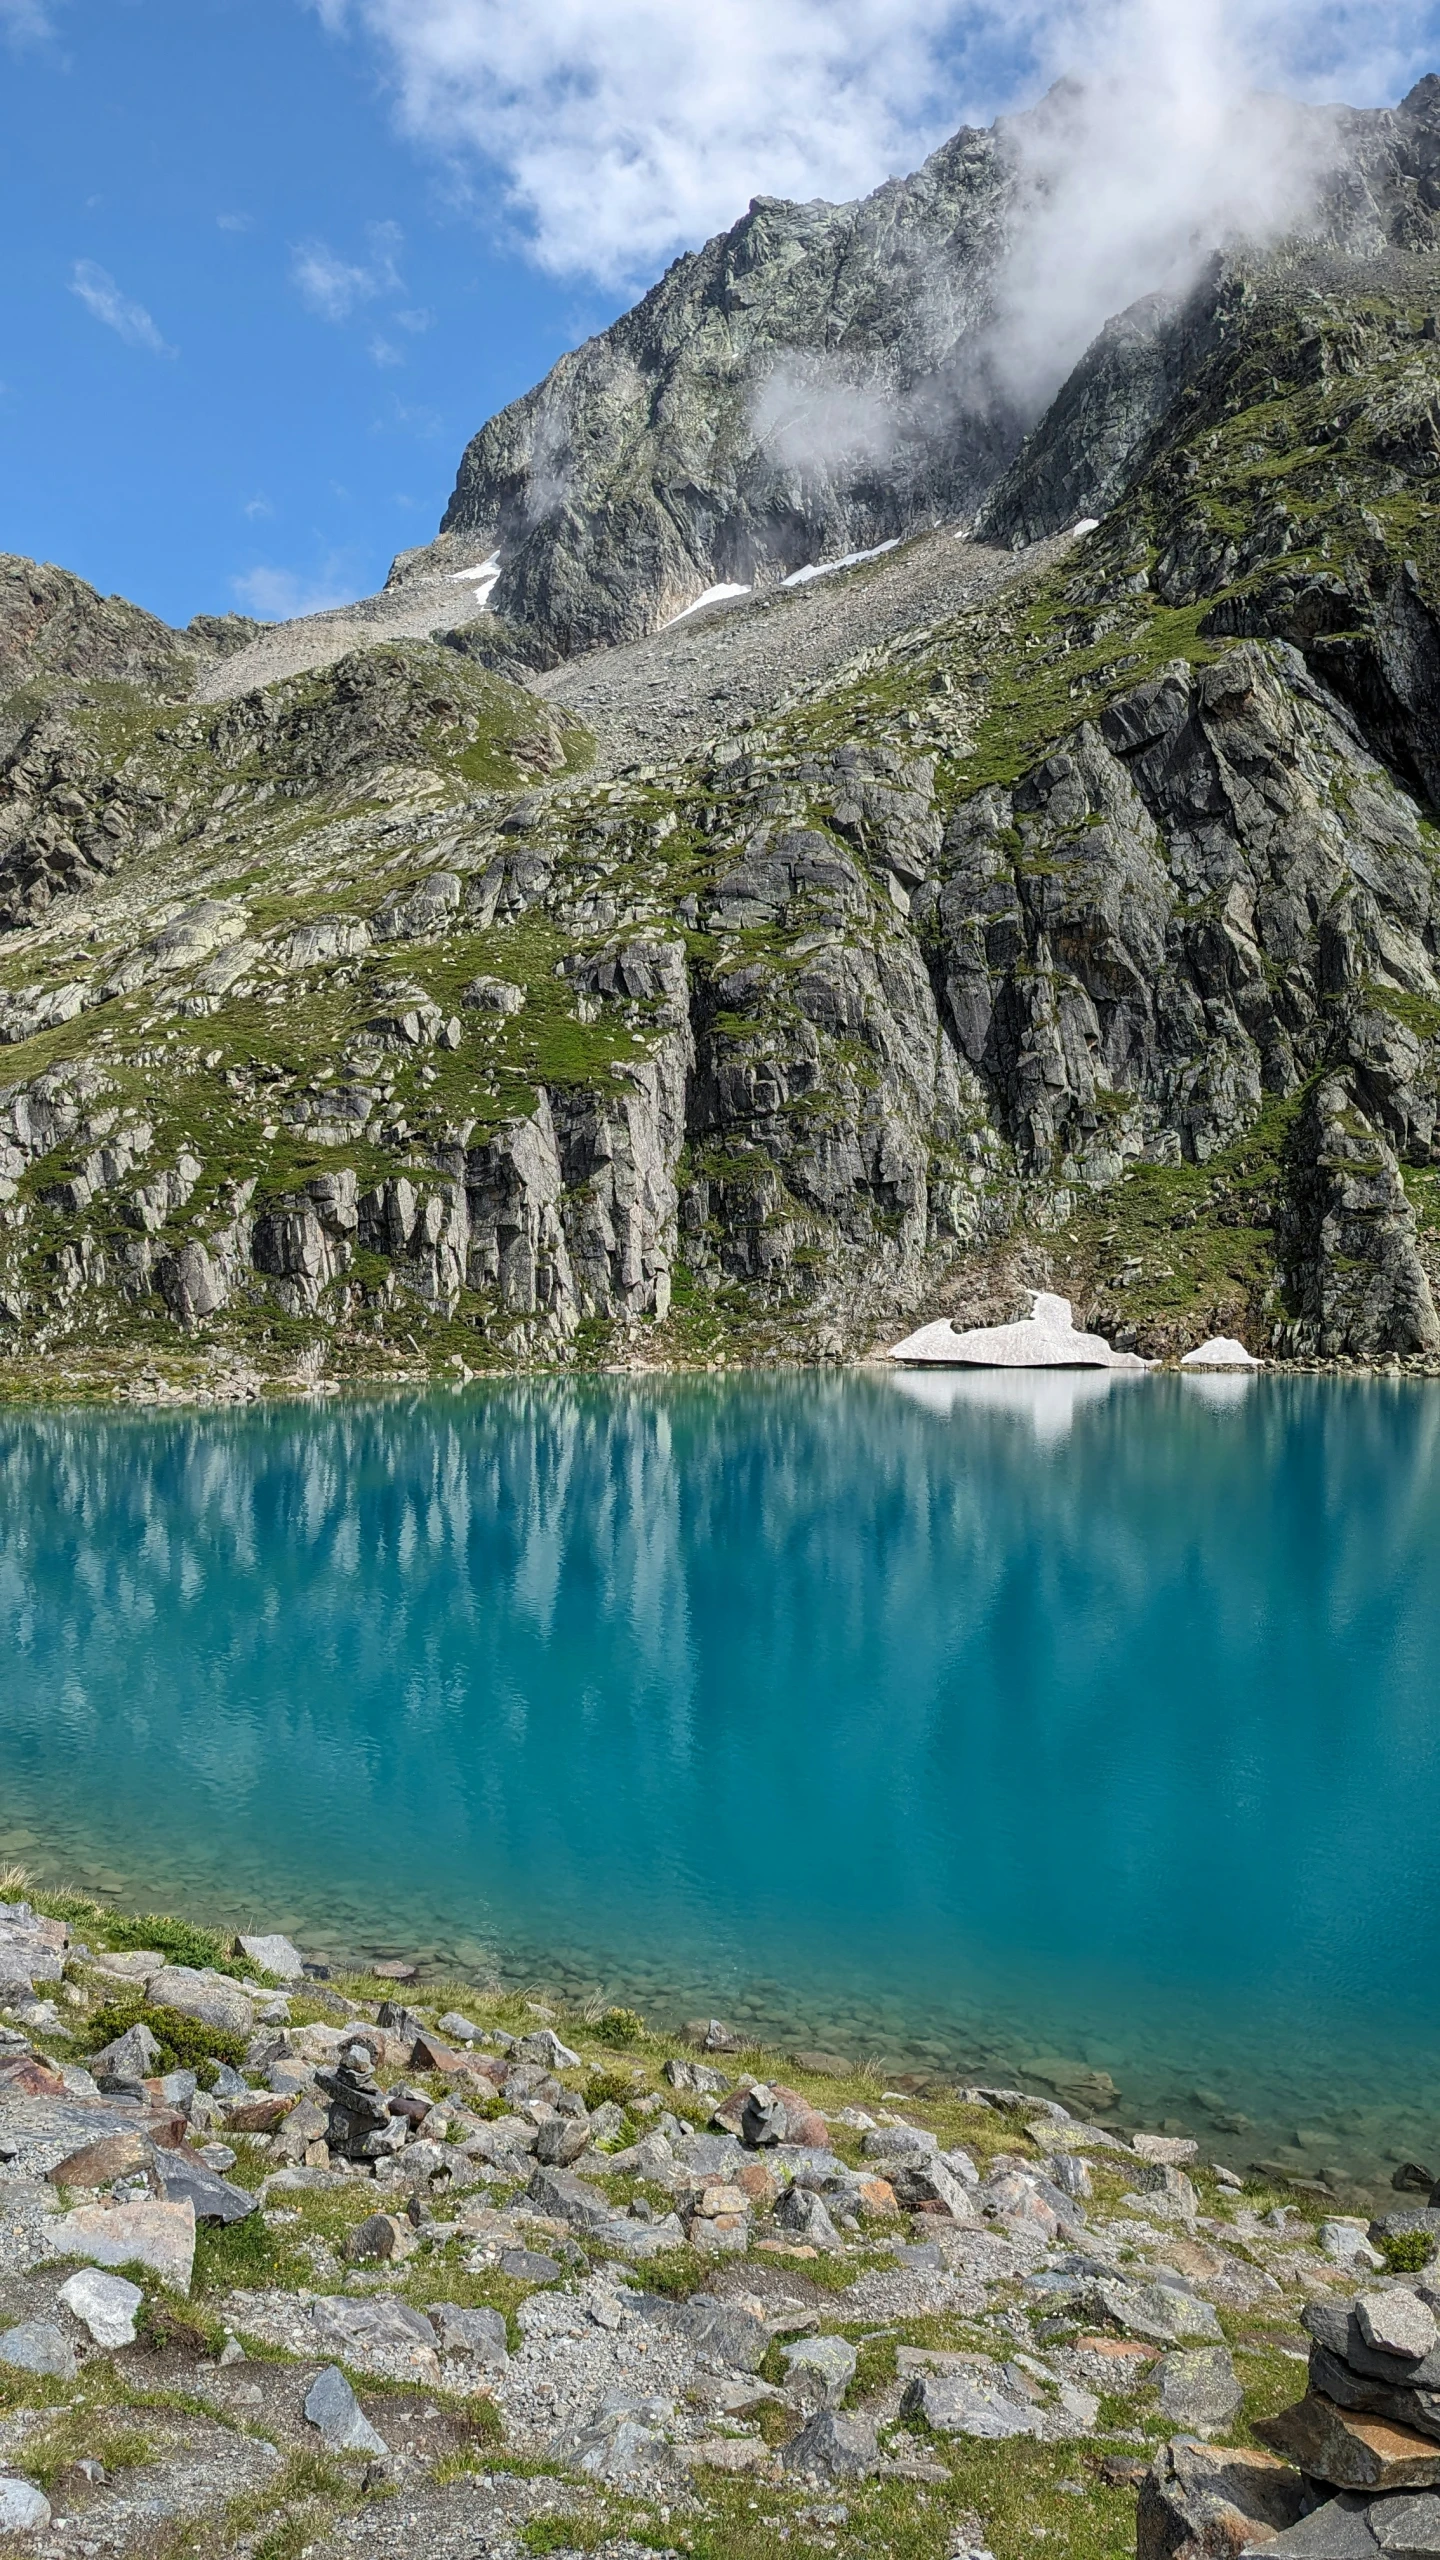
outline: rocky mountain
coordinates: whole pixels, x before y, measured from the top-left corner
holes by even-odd
[[[16,1386],[128,1381],[156,1360],[215,1389],[270,1369],[339,1375],[551,1360],[695,1363],[863,1352],[943,1309],[972,1320],[1015,1312],[1022,1284],[1056,1287],[1119,1345],[1164,1354],[1222,1330],[1282,1358],[1436,1360],[1440,1274],[1440,773],[1440,247],[1440,83],[1427,81],[1393,114],[1339,120],[1346,155],[1306,236],[1218,259],[1180,302],[1149,298],[1104,329],[1027,436],[992,406],[874,467],[800,472],[786,518],[773,457],[743,445],[750,389],[780,343],[817,364],[795,414],[828,433],[825,309],[918,420],[939,377],[974,388],[1007,201],[1003,138],[961,135],[914,180],[853,209],[760,207],[472,446],[440,552],[399,565],[392,602],[272,633],[205,621],[177,634],[56,570],[5,563],[0,605],[0,1332]],[[501,526],[486,491],[532,506],[541,421],[565,411],[592,477],[517,543],[486,613],[455,630],[427,601]],[[757,572],[873,536],[885,554],[789,589]],[[756,570],[755,592],[654,631],[664,605],[726,571]],[[661,442],[630,434],[626,389],[661,336],[669,353],[639,402]],[[704,429],[715,470],[657,477]],[[948,303],[927,283],[940,242],[957,243]]]
[[[1028,115],[954,136],[914,176],[843,207],[757,199],[732,230],[676,264],[633,311],[560,362],[537,388],[484,425],[464,453],[443,530],[501,566],[492,604],[566,653],[648,633],[716,584],[775,582],[799,568],[974,513],[1035,422],[1030,372],[1011,361],[1025,250],[1050,187],[1054,154],[1072,147],[1068,83]],[[1152,300],[1108,330],[986,521],[1031,539],[1108,505],[1143,434],[1156,424],[1184,378],[1186,347],[1173,308]],[[1288,149],[1314,171],[1309,231],[1352,256],[1433,246],[1439,167],[1434,98],[1423,83],[1393,115],[1297,110]]]

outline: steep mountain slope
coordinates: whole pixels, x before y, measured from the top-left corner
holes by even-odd
[[[223,635],[176,635],[68,584],[53,644],[20,639],[0,708],[0,1040],[0,1319],[12,1382],[124,1379],[138,1359],[381,1372],[435,1361],[708,1360],[861,1351],[943,1308],[971,1317],[1012,1310],[1022,1281],[1067,1289],[1085,1320],[1135,1348],[1172,1352],[1221,1329],[1283,1357],[1440,1360],[1440,832],[1440,263],[1418,191],[1402,224],[1391,187],[1386,238],[1366,255],[1314,240],[1216,265],[1181,308],[1136,312],[1092,348],[989,500],[989,546],[936,531],[836,577],[703,612],[670,631],[519,679],[487,664],[519,628],[487,617],[438,641],[383,639],[326,667],[210,702]],[[1437,90],[1376,127],[1418,160]],[[1102,521],[1083,536],[1049,530],[1104,484]]]
[[[502,564],[493,606],[567,653],[648,633],[715,584],[774,581],[799,567],[973,513],[1034,421],[1029,379],[1008,362],[1024,249],[1048,189],[1047,144],[1064,127],[1070,100],[1062,87],[1028,116],[954,137],[913,177],[844,207],[758,199],[732,231],[679,261],[631,313],[558,363],[546,380],[483,427],[464,454],[444,529]],[[1291,149],[1314,165],[1313,236],[1354,255],[1434,246],[1440,151],[1436,95],[1423,82],[1394,114],[1295,110]],[[1051,426],[1052,466],[1041,498],[1036,454],[1005,516],[1012,530],[1053,532],[1110,502],[1139,434],[1160,415],[1183,377],[1185,350],[1154,307],[1125,315],[1075,389],[1069,412]]]

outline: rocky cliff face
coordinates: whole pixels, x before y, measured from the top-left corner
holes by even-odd
[[[954,137],[913,177],[845,207],[757,199],[733,230],[680,261],[631,313],[561,361],[535,390],[488,422],[465,451],[443,529],[503,563],[493,607],[564,653],[640,636],[716,584],[762,582],[985,508],[990,533],[1032,539],[1103,511],[1192,366],[1207,329],[1203,305],[1182,315],[1153,297],[1111,324],[1000,487],[1034,414],[1004,356],[1018,283],[1012,261],[1033,210],[1048,118],[1064,111],[1059,92],[1028,117]],[[1432,246],[1440,186],[1440,123],[1435,86],[1423,82],[1397,113],[1310,117],[1317,186],[1310,233],[1348,257]]]
[[[388,642],[227,702],[195,699],[234,631],[174,633],[54,572],[8,563],[0,593],[0,1318],[11,1377],[116,1376],[146,1357],[365,1371],[434,1362],[754,1359],[863,1349],[944,1308],[973,1318],[1012,1312],[1021,1282],[1063,1288],[1084,1320],[1126,1346],[1164,1353],[1223,1329],[1281,1357],[1439,1357],[1440,1103],[1440,519],[1440,262],[1428,238],[1429,83],[1402,115],[1367,122],[1384,177],[1347,206],[1351,240],[1216,266],[1181,308],[1146,305],[1103,334],[992,493],[989,549],[938,530],[826,587],[768,594],[712,623],[567,667],[438,640]],[[872,309],[918,380],[950,328],[906,282],[914,239],[998,203],[994,146],[964,136],[914,186],[873,201]],[[704,693],[714,734],[638,765],[606,742],[636,736],[681,669]],[[811,292],[810,254],[779,255],[790,213],[750,218],[768,294]],[[861,307],[854,218],[806,208],[800,227]],[[1031,542],[1086,501],[1102,518],[1086,537]],[[714,252],[705,308],[729,329]],[[595,517],[596,560],[630,557]],[[656,291],[688,310],[685,269]]]

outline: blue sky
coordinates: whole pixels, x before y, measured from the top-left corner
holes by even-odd
[[[173,620],[235,608],[277,613],[377,586],[395,551],[433,536],[467,435],[624,300],[578,279],[548,276],[497,238],[483,207],[456,203],[442,170],[397,135],[374,53],[336,38],[294,0],[85,0],[58,24],[55,38],[0,52],[0,123],[6,268],[0,362],[0,548],[52,560]],[[109,323],[99,270],[121,300]],[[126,303],[150,316],[154,337],[126,314]]]
[[[0,214],[7,246],[0,345],[0,548],[53,560],[174,620],[235,607],[276,616],[374,589],[396,551],[432,537],[468,435],[590,330],[605,325],[677,252],[737,217],[752,192],[845,197],[909,167],[960,120],[984,121],[1075,64],[1120,66],[1119,125],[1133,135],[1168,82],[1167,169],[1200,85],[1257,77],[1363,105],[1394,97],[1439,54],[1432,6],[1351,0],[1019,0],[613,0],[0,0]],[[1145,235],[1153,174],[1121,185],[1123,223]],[[1098,271],[1124,279],[1109,233],[1097,245]]]

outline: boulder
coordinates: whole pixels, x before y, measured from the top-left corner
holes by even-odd
[[[699,2291],[682,2302],[662,2296],[640,2296],[637,2307],[645,2318],[684,2340],[698,2358],[742,2373],[757,2374],[771,2343],[770,2331],[764,2322],[749,2311]]]
[[[70,2277],[60,2289],[58,2300],[86,2328],[94,2344],[112,2351],[135,2343],[135,2318],[145,2300],[141,2289],[121,2276],[93,2268],[83,2268]]]
[[[775,2224],[791,2237],[823,2251],[835,2251],[841,2247],[839,2236],[821,2198],[807,2187],[795,2184],[788,2188],[775,2207]]]
[[[1093,2285],[1086,2297],[1086,2313],[1090,2318],[1111,2320],[1119,2327],[1162,2346],[1179,2345],[1190,2339],[1221,2339],[1220,2321],[1212,2304],[1175,2286],[1160,2282],[1133,2284],[1118,2278],[1106,2278]]]
[[[444,2354],[465,2356],[489,2370],[503,2371],[509,2361],[506,2324],[502,2313],[485,2307],[464,2307],[444,2302],[428,2305],[428,2315],[439,2336]]]
[[[105,2136],[69,2154],[46,2172],[48,2180],[57,2187],[98,2188],[112,2184],[117,2179],[148,2170],[153,2154],[149,2137],[139,2129]]]
[[[111,2268],[134,2262],[150,2267],[172,2290],[188,2295],[193,2267],[196,2224],[193,2204],[188,2199],[178,2202],[143,2202],[111,2207],[80,2207],[48,2226],[45,2235],[51,2255],[77,2258]]]
[[[583,2068],[581,2057],[564,2044],[554,2031],[547,2027],[525,2037],[515,2047],[513,2059],[520,2063],[540,2063],[550,2072]]]
[[[1386,2291],[1362,2292],[1355,2301],[1355,2315],[1362,2338],[1374,2350],[1417,2364],[1431,2353],[1440,2332],[1431,2306],[1408,2288],[1395,2287]]]
[[[108,2080],[138,2087],[153,2073],[161,2055],[161,2049],[151,2030],[142,2021],[138,2021],[89,2058],[89,2069],[103,2087]]]
[[[304,1960],[291,1941],[283,1935],[242,1935],[236,1941],[237,1952],[243,1953],[253,1966],[285,1982],[301,1982],[304,1977]]]
[[[74,2380],[77,2370],[74,2354],[63,2332],[50,2322],[28,2321],[0,2331],[0,2363],[33,2374],[67,2380]]]
[[[1132,2186],[1135,2192],[1148,2196],[1163,2196],[1176,2206],[1187,2220],[1193,2221],[1198,2209],[1198,2200],[1192,2183],[1181,2168],[1169,2162],[1142,2159],[1132,2174]]]
[[[1173,2351],[1161,2359],[1155,2374],[1163,2416],[1179,2430],[1207,2435],[1225,2428],[1238,2412],[1244,2397],[1228,2347],[1220,2345]]]
[[[226,2226],[248,2218],[258,2209],[258,2197],[218,2174],[189,2151],[178,2149],[154,2154],[154,2174],[168,2203],[190,2202],[197,2222],[215,2222]]]
[[[857,2350],[846,2339],[820,2335],[786,2345],[782,2350],[786,2365],[786,2380],[801,2402],[813,2408],[830,2409],[839,2407],[857,2369]]]
[[[924,2371],[914,2374],[904,2390],[901,2414],[920,2417],[937,2433],[998,2441],[1037,2433],[1035,2406],[1020,2400],[1007,2386],[1000,2369],[977,2357],[968,2371],[957,2372]]]
[[[614,2218],[615,2209],[601,2191],[565,2168],[536,2166],[526,2190],[527,2200],[543,2215],[564,2221],[580,2227],[600,2231]]]
[[[588,2117],[576,2118],[557,2114],[542,2121],[537,2130],[535,2156],[538,2162],[548,2166],[569,2167],[586,2149],[592,2137]]]
[[[328,2450],[386,2456],[390,2448],[364,2415],[352,2387],[338,2367],[331,2365],[318,2376],[305,2397],[304,2412],[307,2421],[316,2428]]]
[[[0,2534],[39,2532],[51,2524],[51,2506],[39,2487],[29,2481],[11,2476],[0,2476]]]
[[[827,2478],[860,2478],[872,2476],[879,2467],[879,2452],[873,2420],[860,2415],[827,2408],[817,2412],[784,2449],[781,2459],[785,2471]]]
[[[427,2316],[405,2303],[381,2295],[364,2297],[316,2296],[310,2307],[311,2324],[321,2351],[344,2358],[347,2364],[394,2378],[434,2385],[439,2379],[438,2336]]]
[[[1298,2521],[1307,2498],[1305,2481],[1297,2470],[1267,2454],[1229,2448],[1209,2448],[1178,2438],[1159,2451],[1140,2485],[1136,2530],[1136,2560],[1238,2560],[1239,2553],[1266,2544]]]
[[[415,2246],[415,2231],[407,2220],[381,2212],[371,2215],[351,2230],[345,2239],[344,2254],[351,2261],[389,2261],[408,2256]]]
[[[153,2005],[169,2007],[223,2032],[247,2035],[252,2034],[255,2020],[253,2003],[229,1977],[207,1970],[166,1966],[150,1980],[148,1996]]]
[[[1392,2420],[1340,2407],[1312,2389],[1302,2402],[1270,2419],[1256,2422],[1255,2431],[1263,2441],[1300,2466],[1311,2477],[1343,2489],[1378,2490],[1440,2486],[1440,2443]]]

